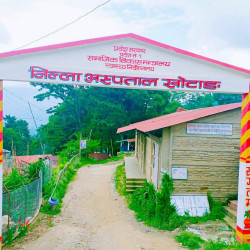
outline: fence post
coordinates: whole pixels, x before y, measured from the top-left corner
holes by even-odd
[[[39,197],[39,208],[41,206],[42,202],[42,194],[43,180],[43,174],[41,169],[39,175],[39,180],[38,184],[39,188],[39,195],[38,193]]]
[[[27,206],[27,186],[22,183],[22,185],[25,191],[25,205],[24,218],[24,224],[26,222],[26,218]]]
[[[6,191],[8,194],[9,199],[8,200],[8,230],[9,232],[9,228],[10,214],[10,207],[11,199],[11,195],[8,189],[4,186],[3,186]]]

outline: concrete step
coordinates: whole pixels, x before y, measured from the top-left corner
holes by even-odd
[[[143,182],[126,182],[126,185],[136,185],[145,186],[145,183]]]
[[[234,210],[237,211],[237,200],[234,200],[230,201],[228,205]]]
[[[126,192],[130,193],[128,192],[132,193],[130,192],[135,192],[138,188],[126,188]]]
[[[138,188],[142,188],[144,186],[140,185],[126,185],[126,188],[131,188],[129,189]]]
[[[142,188],[144,186],[138,186],[130,185],[126,185],[126,192],[133,192],[137,190],[138,189]]]
[[[133,181],[145,182],[145,179],[141,178],[126,178],[126,181],[132,181],[135,182]]]
[[[222,207],[224,208],[227,215],[229,217],[236,222],[237,216],[237,212],[230,207],[226,206]]]
[[[127,189],[126,188],[126,192],[128,193],[132,193],[136,190]]]
[[[145,183],[145,179],[143,178],[127,178],[126,181],[126,192],[130,192],[130,193],[135,191],[137,188],[141,188],[144,187]]]
[[[236,221],[231,218],[227,216],[224,218],[224,220],[229,226],[233,231],[236,231]]]
[[[135,180],[127,179],[126,182],[129,183],[134,183],[132,182],[139,183],[145,183],[145,180]]]

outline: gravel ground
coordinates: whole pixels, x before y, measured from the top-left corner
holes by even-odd
[[[128,209],[122,197],[117,194],[114,187],[113,175],[116,167],[119,163],[110,162],[110,163],[99,165],[93,165],[79,169],[76,179],[72,182],[64,199],[64,205],[62,213],[53,219],[54,227],[47,227],[46,231],[40,230],[42,233],[35,237],[30,236],[20,244],[12,249],[46,250],[55,249],[114,249],[118,250],[143,249],[165,249],[169,250],[176,249],[183,249],[174,239],[172,233],[158,231],[148,227],[143,224],[136,221],[133,211]]]

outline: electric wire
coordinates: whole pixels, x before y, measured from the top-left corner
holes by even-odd
[[[38,132],[38,129],[37,124],[32,111],[29,101],[28,103],[30,110],[30,111],[32,115],[33,120],[35,124],[36,129]],[[40,142],[41,148],[42,153],[44,154],[44,149],[41,137],[39,133],[38,134]]]
[[[62,30],[67,27],[75,23],[81,19],[85,17],[93,12],[97,9],[105,5],[112,0],[109,0],[97,6],[93,9],[81,16],[76,19],[53,31],[41,37],[26,44],[15,49],[12,51],[18,50],[30,45],[43,39]]]
[[[27,101],[26,101],[22,98],[18,96],[13,94],[13,96],[11,93],[11,95],[7,92],[4,93],[10,98],[15,98],[15,103],[21,104],[22,106],[22,104],[19,100],[20,100],[26,103],[27,105]],[[28,117],[19,117],[15,115],[15,116],[17,119],[26,120],[31,120],[34,118]],[[39,122],[39,127],[42,124],[47,123],[47,121],[41,119],[37,119],[35,120]],[[42,110],[41,108],[40,110]],[[44,112],[46,112],[45,110]],[[18,98],[18,101],[17,99]]]
[[[27,99],[26,101],[25,99],[21,97],[9,90],[5,88],[3,88],[4,90],[5,91],[9,93],[19,99],[25,102],[26,103],[27,103]],[[35,108],[43,112],[45,112],[47,111],[39,107],[34,104],[31,103],[30,105],[31,105]]]

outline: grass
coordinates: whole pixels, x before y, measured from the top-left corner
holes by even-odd
[[[125,164],[124,164],[117,166],[117,168],[115,174],[115,185],[116,189],[120,196],[124,196],[127,195],[126,190],[126,181],[125,168]]]
[[[124,196],[125,198],[125,200],[128,206],[131,202],[131,194],[126,192],[126,179],[125,168],[125,164],[120,164],[122,165],[117,166],[115,173],[115,177],[114,175],[115,181],[115,186],[117,191],[120,196]]]
[[[173,190],[173,184],[171,179],[168,175],[164,175],[162,182],[162,187],[160,190],[156,191],[153,185],[149,183],[145,182],[145,187],[138,189],[132,194],[128,194],[126,191],[126,182],[125,167],[123,163],[122,165],[118,166],[115,173],[115,184],[117,192],[122,196],[125,196],[127,202],[130,209],[135,211],[135,214],[138,221],[142,221],[146,224],[150,226],[154,227],[160,230],[167,230],[171,231],[177,228],[185,228],[187,223],[191,224],[195,224],[199,222],[206,222],[212,220],[223,219],[225,215],[223,211],[222,203],[214,201],[208,193],[208,198],[210,206],[210,213],[209,213],[202,217],[192,217],[188,215],[184,216],[179,216],[176,211],[175,207],[171,205],[170,198],[171,194]]]
[[[99,162],[97,161],[96,163],[98,164],[102,164],[114,161],[118,161],[123,159],[125,157],[122,155],[117,155],[119,156],[114,156],[110,158],[103,160]]]
[[[175,236],[176,241],[182,244],[182,246],[187,247],[190,249],[200,249],[201,247],[201,243],[203,243],[205,242],[200,236],[196,235],[191,232],[184,232],[179,235]]]
[[[228,242],[224,241],[219,238],[215,241],[214,241],[210,239],[206,241],[202,240],[200,236],[193,233],[184,231],[180,234],[176,236],[175,237],[176,241],[182,244],[182,246],[186,247],[189,249],[199,249],[201,248],[205,250],[221,250],[225,249],[238,250],[250,250],[250,244],[242,244],[235,240],[232,240]]]
[[[48,200],[56,184],[57,178],[61,169],[65,166],[61,163],[56,169],[53,169],[52,176],[52,178],[48,184],[43,187],[43,196],[44,200],[46,200],[43,204],[40,211],[47,214],[51,214],[53,215],[57,214],[61,212],[62,203],[62,199],[63,199],[66,193],[68,186],[68,185],[74,178],[77,172],[77,169],[81,167],[81,163],[77,157],[67,168],[62,174],[60,180],[58,184],[55,192],[53,196],[53,198],[58,200],[60,202],[59,203],[54,210],[51,206],[48,201]]]

